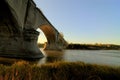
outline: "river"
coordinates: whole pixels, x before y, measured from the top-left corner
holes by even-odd
[[[60,61],[65,61],[72,62],[81,61],[87,63],[99,64],[111,66],[120,66],[120,50],[72,50],[56,51],[44,51],[42,48],[41,50],[45,56],[46,57],[44,57],[38,61],[38,64],[41,64],[49,62]]]
[[[44,55],[44,57],[34,62],[33,61],[30,63],[34,63],[39,65],[42,64],[51,62],[60,61],[74,62],[79,61],[87,63],[99,64],[101,65],[116,66],[120,66],[120,50],[71,50],[55,51],[44,51],[42,48],[40,49]],[[0,64],[5,64],[10,65],[14,63],[15,62],[20,61],[20,59],[14,59],[4,58],[0,58]]]

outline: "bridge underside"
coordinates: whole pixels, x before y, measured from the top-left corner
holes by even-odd
[[[62,50],[63,49],[63,46],[59,44],[64,44],[62,42],[61,43],[59,42],[61,40],[59,39],[59,33],[58,33],[54,30],[54,28],[49,25],[42,25],[42,26],[40,26],[40,28],[43,32],[44,33],[47,39],[47,42],[44,44],[44,50]],[[59,39],[59,40],[58,39]]]
[[[37,9],[35,4],[34,4],[32,0],[1,0],[0,5],[0,41],[0,56],[3,57],[8,57],[21,58],[28,59],[30,58],[35,59],[43,57],[43,55],[38,46],[37,43],[39,32],[36,31],[37,28],[40,28],[44,33],[46,37],[48,42],[47,43],[45,49],[48,50],[59,50],[63,49],[66,45],[66,43],[62,36],[59,33],[50,23],[41,12],[41,11]],[[21,5],[22,7],[22,8],[20,7]],[[23,4],[20,4],[21,3]],[[22,11],[23,10],[25,11]],[[20,11],[22,12],[19,12]]]

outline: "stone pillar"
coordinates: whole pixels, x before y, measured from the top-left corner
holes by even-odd
[[[39,48],[37,44],[37,40],[38,38],[39,32],[35,31],[37,30],[31,29],[28,29],[24,30],[22,35],[21,36],[16,34],[17,35],[11,36],[4,36],[0,35],[0,56],[3,57],[17,58],[30,59],[37,59],[43,57],[43,55]]]
[[[28,57],[29,58],[38,58],[43,57],[43,55],[38,46],[37,43],[39,32],[35,31],[37,30],[31,29],[25,29],[23,32],[23,49],[25,53]]]

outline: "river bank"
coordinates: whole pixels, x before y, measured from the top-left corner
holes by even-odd
[[[85,50],[120,50],[120,45],[112,44],[96,44],[98,43],[94,44],[80,44],[76,43],[78,44],[73,43],[69,43],[71,44],[67,44],[69,45],[65,48],[68,49],[72,49]],[[38,43],[39,48],[43,48],[44,46],[44,44],[42,44]]]
[[[48,63],[40,65],[34,64],[35,65],[28,64],[30,63],[23,61],[19,61],[21,62],[18,62],[10,66],[0,65],[0,80],[94,80],[92,79],[97,80],[120,80],[120,67],[115,68],[107,66],[98,65],[94,64],[86,64],[82,62],[58,62]]]
[[[87,50],[120,50],[120,45],[110,44],[68,44],[67,48],[65,49],[74,49]]]

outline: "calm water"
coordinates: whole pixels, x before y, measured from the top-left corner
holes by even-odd
[[[45,57],[42,58],[36,61],[30,63],[35,63],[39,65],[42,64],[51,62],[60,61],[66,61],[70,62],[81,61],[87,63],[92,63],[105,65],[114,66],[120,66],[120,50],[72,50],[56,51],[43,51],[43,49],[40,49],[44,55]],[[10,65],[18,61],[21,61],[18,59],[12,59],[4,58],[0,58],[0,64],[5,64]]]
[[[41,48],[41,50],[45,56],[45,57],[39,60],[38,63],[39,64],[47,63],[47,62],[62,61],[67,61],[71,62],[80,61],[88,63],[91,63],[100,64],[114,66],[120,66],[120,50],[72,50],[56,51],[43,51]]]

